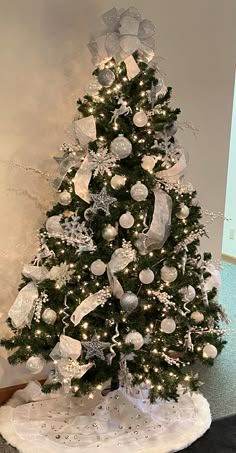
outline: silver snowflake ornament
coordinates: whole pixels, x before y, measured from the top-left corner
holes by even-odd
[[[76,213],[69,219],[66,219],[63,225],[64,233],[62,238],[66,241],[67,245],[71,245],[77,249],[76,253],[81,253],[85,251],[95,251],[96,247],[93,242],[91,233],[85,225],[85,222],[80,223],[80,220]]]
[[[51,280],[55,280],[55,284],[58,289],[62,288],[71,278],[74,273],[74,269],[71,269],[70,265],[65,262],[64,262],[60,264],[60,265],[52,267],[49,273],[49,277]]]
[[[82,346],[86,349],[86,359],[91,359],[89,358],[96,357],[102,359],[100,360],[105,360],[104,349],[108,348],[110,345],[110,343],[108,342],[103,342],[99,340],[98,339],[96,334],[94,334],[90,341],[82,342]]]
[[[112,169],[115,165],[117,159],[116,158],[113,154],[109,153],[107,148],[104,148],[100,146],[97,152],[91,151],[90,150],[90,155],[89,159],[92,165],[93,171],[93,175],[96,176],[100,175],[104,175],[106,172],[108,176],[112,176],[111,167]]]
[[[110,210],[109,212],[110,205],[114,204],[117,201],[116,198],[110,196],[107,192],[106,187],[103,187],[100,193],[92,194],[91,195],[92,200],[94,203],[91,209],[95,212],[98,210],[100,210],[104,211],[106,215],[110,215]]]

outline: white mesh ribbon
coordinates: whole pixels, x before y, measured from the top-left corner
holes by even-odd
[[[90,116],[79,119],[74,121],[74,126],[76,138],[78,139],[80,144],[83,148],[85,146],[90,142],[96,140],[96,124],[95,119],[93,115],[90,115]]]
[[[27,278],[29,278],[36,282],[38,282],[42,281],[46,279],[48,275],[48,271],[46,267],[44,266],[35,266],[31,264],[27,264],[23,266],[22,274]]]
[[[71,154],[61,159],[58,170],[58,175],[54,181],[53,184],[56,189],[59,189],[65,177],[70,169],[73,168],[77,167],[80,165],[81,159],[82,156],[78,155],[71,155]]]
[[[93,166],[90,160],[89,161],[89,156],[87,155],[82,163],[75,176],[73,181],[74,183],[74,189],[76,194],[87,203],[90,203],[90,199],[91,200],[88,187],[92,176],[92,172]]]
[[[124,242],[122,248],[116,249],[113,254],[110,261],[107,266],[107,273],[112,293],[116,298],[120,299],[124,292],[124,291],[119,281],[115,275],[115,273],[119,272],[125,269],[131,262],[135,260],[136,252],[132,249],[131,242]]]
[[[72,359],[76,360],[80,357],[82,348],[81,343],[80,341],[65,335],[60,335],[60,341],[59,346],[60,344],[60,349],[61,357],[68,357]]]
[[[115,58],[118,62],[123,60],[129,66],[128,77],[131,78],[137,75],[138,66],[134,71],[135,63],[132,54],[137,50],[146,61],[151,61],[154,55],[155,42],[154,39],[155,28],[152,22],[145,19],[143,20],[138,10],[133,7],[131,7],[126,10],[119,10],[113,8],[101,16],[105,27],[93,35],[88,45],[90,51],[92,55],[92,60],[94,64],[101,65],[111,58]],[[131,57],[130,60],[126,61],[127,57]],[[133,70],[129,69],[132,64]]]
[[[96,293],[89,296],[78,305],[76,309],[71,316],[71,320],[74,325],[77,326],[85,316],[95,309],[100,305],[104,304],[109,298],[111,296],[111,292],[109,287],[105,287],[105,288],[101,290]]]
[[[26,325],[30,326],[32,319],[36,300],[38,297],[38,290],[36,285],[32,281],[20,290],[18,294],[14,303],[10,309],[8,315],[14,327],[18,329],[25,327]]]
[[[172,183],[177,182],[179,182],[184,175],[187,167],[186,157],[183,153],[180,158],[176,164],[174,164],[171,168],[157,172],[156,175],[158,178],[162,178]]]
[[[140,233],[137,241],[136,245],[139,250],[140,254],[144,255],[153,250],[159,249],[163,246],[167,239],[170,233],[171,222],[172,204],[172,200],[170,196],[159,188],[154,189],[155,200],[154,209],[152,221],[149,230],[145,233]]]

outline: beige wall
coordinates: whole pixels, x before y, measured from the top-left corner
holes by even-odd
[[[83,92],[92,69],[86,43],[99,15],[114,5],[128,7],[128,1],[88,0],[0,0],[0,40],[1,50],[0,95],[1,102],[0,127],[1,154],[0,159],[0,198],[1,213],[0,236],[0,271],[1,281],[0,300],[2,313],[10,306],[16,293],[22,264],[30,259],[36,248],[36,237],[37,229],[43,220],[45,211],[53,199],[53,193],[44,179],[28,170],[13,168],[11,162],[44,171],[52,171],[53,165],[51,159],[63,139],[75,111],[76,98]],[[223,210],[228,150],[236,46],[235,36],[236,0],[139,0],[134,3],[146,17],[152,19],[157,27],[157,46],[162,70],[166,73],[166,82],[174,87],[174,102],[182,108],[182,119],[191,122],[200,130],[197,140],[188,129],[181,135],[182,141],[190,156],[189,176],[198,189],[200,198],[205,207],[215,211]],[[221,223],[215,223],[211,228],[211,238],[207,245],[218,257],[221,249]]]

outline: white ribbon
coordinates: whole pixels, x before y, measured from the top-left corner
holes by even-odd
[[[76,138],[78,139],[80,144],[82,147],[86,146],[90,142],[96,140],[96,124],[95,119],[93,115],[90,115],[90,116],[79,119],[74,121],[74,126]]]
[[[81,343],[80,341],[65,335],[60,335],[60,349],[61,357],[68,357],[72,359],[76,360],[80,357],[82,349]]]
[[[128,77],[131,78],[137,75],[137,67],[136,71],[130,70],[130,66],[131,60],[125,60],[129,57],[136,51],[138,50],[141,57],[148,61],[152,59],[154,55],[155,42],[154,38],[155,28],[152,22],[148,20],[143,20],[139,12],[136,8],[132,7],[125,10],[117,10],[115,7],[103,14],[102,19],[105,25],[105,30],[104,28],[93,35],[88,45],[90,51],[92,55],[92,62],[97,65],[102,65],[112,58],[118,61],[123,61],[128,64],[127,73]]]
[[[75,193],[83,200],[87,203],[90,203],[91,199],[88,188],[92,175],[93,164],[89,161],[89,156],[87,155],[82,163],[75,176],[73,181]]]
[[[154,189],[155,200],[153,216],[151,224],[149,230],[145,233],[140,233],[137,242],[136,240],[136,245],[142,255],[146,255],[150,251],[162,248],[168,237],[170,233],[171,220],[172,204],[172,200],[170,196],[159,188]]]
[[[158,178],[162,178],[172,183],[177,182],[184,176],[187,165],[186,159],[184,154],[183,153],[177,163],[172,166],[171,168],[157,172],[156,175]]]
[[[71,316],[71,320],[75,327],[76,326],[77,326],[85,316],[95,309],[100,305],[105,303],[109,298],[111,296],[111,292],[109,287],[105,287],[105,288],[101,290],[94,294],[92,294],[80,303],[76,309]]]
[[[20,329],[27,325],[30,327],[34,311],[35,304],[38,297],[38,290],[36,285],[32,281],[20,290],[18,294],[14,303],[10,309],[8,313],[12,323],[15,328]]]
[[[129,80],[130,80],[136,76],[140,71],[139,67],[136,62],[133,56],[132,55],[128,57],[124,60],[124,62],[126,66],[127,76]]]
[[[31,264],[25,264],[23,267],[22,274],[27,278],[29,278],[36,282],[38,282],[42,281],[46,279],[48,275],[48,271],[46,267],[44,266],[35,266]]]
[[[124,293],[122,286],[119,281],[115,275],[115,273],[119,272],[125,269],[131,262],[135,260],[136,253],[132,248],[131,242],[125,242],[124,240],[122,248],[116,249],[112,255],[111,259],[107,266],[107,273],[112,293],[116,298],[120,299]]]

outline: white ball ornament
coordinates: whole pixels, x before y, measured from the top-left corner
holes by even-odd
[[[204,346],[203,351],[203,357],[208,359],[209,358],[213,359],[217,357],[218,352],[216,347],[213,345],[209,343],[208,343]]]
[[[117,159],[123,159],[127,157],[131,154],[132,150],[132,146],[131,142],[122,134],[120,134],[114,139],[113,139],[110,145],[110,151],[114,154]]]
[[[69,192],[65,190],[59,194],[59,202],[61,205],[66,206],[70,204],[72,199],[70,192]]]
[[[110,241],[114,240],[118,233],[116,228],[110,224],[109,224],[103,229],[102,234],[102,236],[105,240]]]
[[[26,369],[32,373],[32,374],[36,374],[41,372],[43,369],[45,364],[45,360],[42,358],[38,356],[32,356],[27,360],[26,365]]]
[[[99,260],[95,260],[91,265],[90,269],[93,274],[97,276],[99,276],[103,275],[106,270],[106,265],[102,260],[98,259]]]
[[[61,215],[57,215],[59,216],[55,216],[49,217],[47,221],[46,222],[46,229],[49,235],[53,237],[57,237],[61,236],[64,232],[64,231],[61,224],[60,225]]]
[[[116,190],[119,189],[125,185],[126,181],[126,177],[121,175],[114,175],[111,179],[110,183],[112,188]]]
[[[175,281],[178,275],[177,269],[175,267],[171,267],[164,265],[161,269],[161,279],[164,281],[168,283]]]
[[[56,312],[52,309],[50,308],[46,308],[42,314],[42,319],[46,324],[53,325],[55,323],[57,316]]]
[[[183,220],[187,218],[189,215],[190,210],[189,210],[188,206],[184,205],[186,204],[181,203],[180,208],[176,215],[176,217]]]
[[[143,269],[139,274],[139,278],[142,283],[145,284],[149,284],[153,282],[154,278],[154,274],[152,270],[148,268],[147,269]]]
[[[100,71],[97,77],[100,84],[101,85],[105,87],[109,87],[114,83],[115,79],[115,75],[110,69],[106,68],[104,68],[104,69]]]
[[[129,291],[127,292],[126,292],[121,296],[120,301],[121,306],[125,311],[129,313],[133,311],[138,305],[138,298],[133,292]]]
[[[136,201],[143,201],[147,198],[148,194],[148,190],[146,186],[139,181],[136,184],[131,187],[130,193],[132,198]]]
[[[147,124],[148,120],[148,118],[145,112],[143,111],[139,111],[138,113],[137,111],[133,117],[133,120],[134,124],[138,127],[143,127]]]
[[[161,323],[161,329],[164,333],[169,334],[173,333],[174,332],[176,328],[176,324],[174,320],[175,319],[169,318],[164,318]]]
[[[143,155],[141,166],[144,170],[151,172],[155,166],[157,160],[155,156],[151,156],[145,155],[144,157]]]
[[[193,286],[189,285],[188,286],[183,288],[179,291],[183,298],[185,302],[190,302],[194,300],[196,295],[196,292]]]
[[[137,350],[141,349],[144,343],[144,339],[142,335],[139,332],[135,331],[134,332],[130,332],[125,338],[125,343],[127,344],[131,344],[133,345],[135,350]]]
[[[134,224],[134,218],[130,212],[128,210],[127,212],[121,215],[119,219],[119,223],[122,228],[127,229],[131,228]]]
[[[194,322],[199,323],[200,323],[204,320],[204,316],[201,312],[197,311],[195,311],[191,313],[191,318]]]

